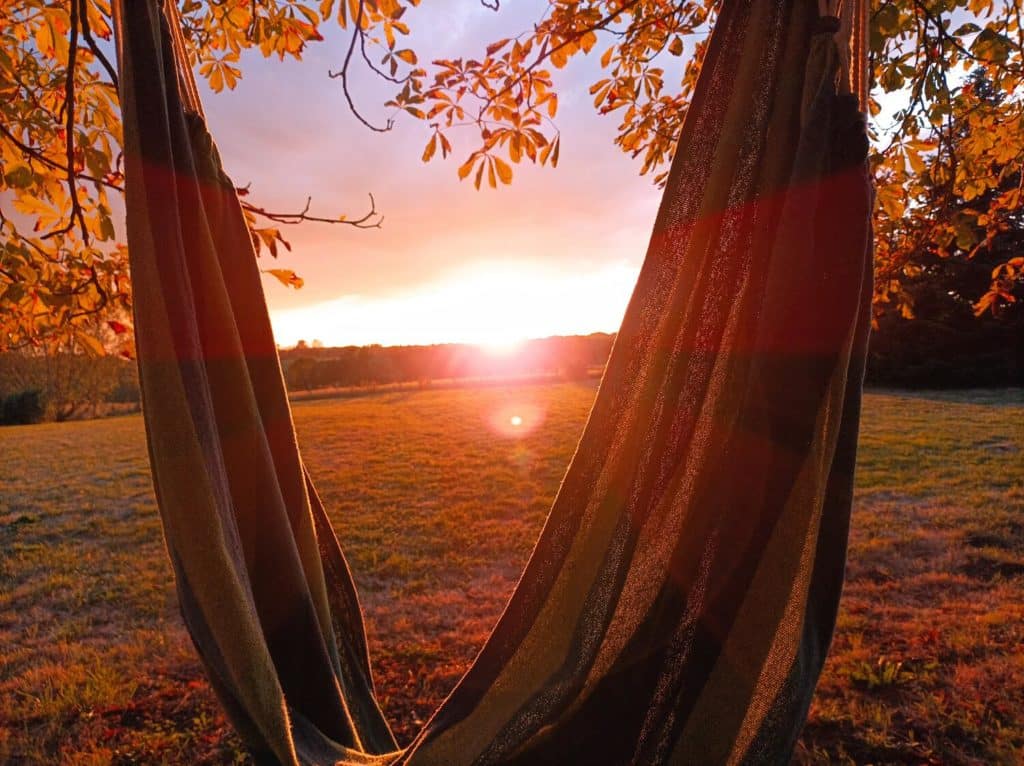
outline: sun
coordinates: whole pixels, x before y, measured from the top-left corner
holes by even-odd
[[[282,345],[291,345],[301,338],[318,337],[327,345],[425,345],[455,343],[474,346],[498,363],[527,352],[530,339],[614,330],[620,321],[636,277],[636,267],[625,263],[612,263],[585,273],[568,273],[539,264],[512,260],[499,262],[487,259],[446,273],[409,291],[389,296],[351,294],[321,303],[274,312],[275,334]]]
[[[526,340],[524,336],[505,336],[497,335],[492,339],[486,339],[476,344],[480,349],[491,356],[504,357],[511,356],[519,352],[522,348]]]

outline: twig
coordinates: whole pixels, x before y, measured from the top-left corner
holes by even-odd
[[[373,124],[363,117],[356,107],[348,86],[348,71],[357,40],[363,36],[362,21],[365,0],[360,0],[356,17],[354,21],[354,29],[342,68],[336,72],[328,71],[328,76],[333,79],[341,79],[343,93],[350,109],[357,119],[370,129],[376,132],[389,132],[393,126],[393,120],[387,119],[386,126],[382,128]]]
[[[106,306],[108,302],[108,295],[106,291],[99,283],[95,267],[90,267],[90,278],[82,283],[83,284],[72,292],[75,294],[84,291],[85,287],[91,283],[97,291],[100,297],[98,304],[90,308],[75,312],[71,312],[67,317],[67,323],[82,316],[86,316],[100,313]]]
[[[411,78],[412,74],[411,72],[402,78],[397,78],[382,71],[372,62],[368,55],[366,48],[366,38],[365,34],[359,34],[360,46],[362,58],[368,67],[376,74],[380,77],[390,82],[397,84],[403,84]]]
[[[921,0],[913,0],[914,4],[932,25],[933,23],[938,33],[939,38],[949,41],[964,57],[974,61],[979,60],[975,56],[962,46],[960,42],[946,31],[943,25],[941,16],[937,17],[929,10]]]
[[[563,48],[575,42],[588,33],[602,30],[625,12],[638,5],[642,0],[630,0],[608,16],[581,30],[576,30],[573,35],[549,49],[543,49],[536,59],[515,78],[506,84],[503,88],[487,98],[479,110],[481,115],[498,99],[509,92],[518,85],[538,67],[554,54]]]
[[[77,56],[80,16],[83,0],[72,0],[71,4],[69,48],[65,90],[64,114],[65,118],[65,144],[67,167],[67,182],[72,209],[67,232],[77,218],[83,241],[88,245],[90,240],[82,208],[78,197],[74,167],[75,144],[74,140],[75,118],[75,73]]]
[[[293,225],[305,222],[314,222],[347,225],[362,229],[380,228],[383,220],[376,209],[373,195],[369,193],[370,205],[370,210],[358,219],[330,218],[312,215],[308,214],[312,198],[308,197],[304,207],[301,211],[294,213],[273,212],[246,202],[241,202],[242,207],[249,212],[275,222],[287,225]]]
[[[83,0],[83,11],[81,21],[81,32],[89,48],[104,68],[111,79],[111,82],[115,89],[118,89],[118,78],[115,69],[102,51],[96,43],[92,35],[88,19],[88,11],[87,4],[89,0]]]
[[[10,130],[0,123],[0,133],[14,144],[23,152],[30,157],[56,170],[68,173],[69,167],[46,156],[38,149],[26,144],[18,139]],[[81,172],[74,173],[77,178],[101,185],[119,191],[123,191],[123,187],[100,178]]]

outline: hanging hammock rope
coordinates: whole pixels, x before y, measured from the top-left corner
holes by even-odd
[[[815,0],[724,0],[686,119],[642,269],[582,437],[525,572],[500,619],[471,668],[409,746],[399,749],[376,701],[359,600],[344,556],[301,460],[249,232],[204,123],[172,2],[168,19],[155,0],[116,3],[126,164],[126,201],[140,378],[154,484],[185,622],[227,714],[259,761],[287,764],[548,764],[783,763],[794,747],[830,642],[843,577],[870,300],[870,189],[865,160],[865,1],[818,9]]]

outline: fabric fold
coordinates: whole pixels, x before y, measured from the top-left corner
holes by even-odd
[[[856,94],[862,86],[862,56],[847,66],[839,20],[820,16],[816,0],[726,0],[722,5],[683,128],[641,272],[579,444],[523,576],[474,664],[408,747],[399,750],[377,703],[358,595],[342,550],[299,453],[249,232],[234,190],[203,121],[181,48],[157,0],[119,3],[119,55],[125,140],[128,228],[143,406],[156,492],[185,622],[231,720],[260,762],[289,764],[705,764],[786,762],[795,744],[831,639],[843,578],[871,291],[871,199],[864,120]]]

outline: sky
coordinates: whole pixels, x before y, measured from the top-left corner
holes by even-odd
[[[325,41],[308,46],[301,62],[265,60],[253,52],[243,58],[244,75],[234,92],[202,94],[208,121],[228,172],[238,186],[250,185],[250,200],[270,210],[297,211],[312,197],[311,214],[359,216],[367,210],[371,192],[383,217],[382,229],[365,230],[311,223],[285,230],[293,249],[274,263],[264,254],[262,266],[293,268],[306,282],[295,291],[266,276],[265,289],[278,342],[282,347],[318,340],[327,345],[390,345],[464,342],[499,345],[526,338],[616,330],[641,264],[660,196],[650,178],[638,176],[639,165],[613,145],[617,117],[596,115],[587,88],[600,74],[598,59],[607,42],[555,74],[562,144],[558,168],[517,165],[512,186],[478,190],[457,178],[456,168],[474,147],[472,132],[452,134],[455,156],[425,164],[419,159],[431,132],[424,121],[399,118],[392,132],[370,132],[349,112],[338,82],[328,78],[326,70],[339,67],[347,41],[325,23]],[[544,0],[509,0],[497,14],[470,0],[433,0],[407,12],[411,45],[423,60],[479,54],[487,43],[528,29],[543,10]],[[359,71],[353,89],[362,113],[380,123],[390,114],[382,105],[394,87]]]

